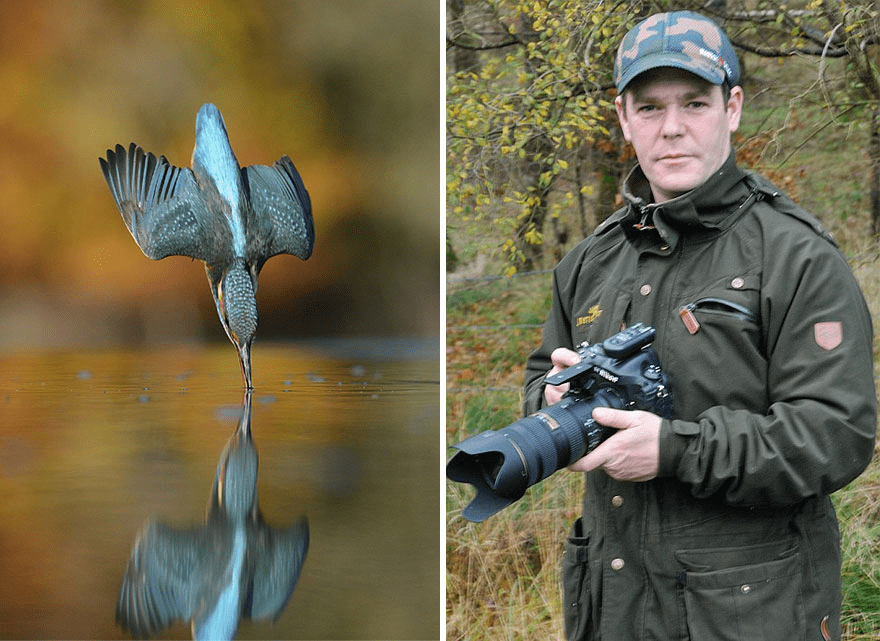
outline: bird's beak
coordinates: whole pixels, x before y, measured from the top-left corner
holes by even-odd
[[[246,389],[253,390],[251,368],[250,349],[251,347],[249,343],[245,343],[238,346],[240,361]]]

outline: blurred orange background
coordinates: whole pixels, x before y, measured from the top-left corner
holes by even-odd
[[[228,0],[120,2],[105,0],[43,2],[8,0],[0,4],[0,276],[0,349],[5,351],[82,346],[152,345],[225,340],[201,262],[177,256],[151,262],[130,237],[101,174],[98,159],[109,148],[132,141],[180,166],[190,166],[196,113],[202,102],[214,102],[223,114],[239,164],[270,164],[287,153],[298,167],[312,200],[316,232],[315,252],[309,262],[282,255],[269,260],[260,276],[258,341],[317,336],[438,336],[440,312],[440,13],[435,3],[405,0]]]

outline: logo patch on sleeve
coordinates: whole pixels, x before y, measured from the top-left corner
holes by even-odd
[[[829,351],[834,349],[841,344],[843,339],[842,324],[840,321],[832,321],[828,322],[819,322],[814,324],[814,337],[817,344],[822,348]]]

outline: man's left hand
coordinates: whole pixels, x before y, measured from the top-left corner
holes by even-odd
[[[606,408],[595,408],[592,413],[592,418],[602,425],[619,429],[618,433],[614,434],[586,456],[569,466],[570,470],[586,472],[599,468],[603,469],[614,479],[626,481],[647,481],[656,477],[659,469],[659,433],[662,419],[657,415],[643,411],[631,411]]]

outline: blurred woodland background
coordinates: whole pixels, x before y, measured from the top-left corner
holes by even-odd
[[[222,112],[240,165],[269,164],[288,153],[300,172],[312,199],[316,231],[315,253],[307,263],[284,255],[269,260],[260,277],[258,341],[301,336],[439,336],[440,238],[438,180],[440,169],[439,14],[437,4],[404,0],[293,0],[147,0],[142,2],[9,0],[0,5],[0,194],[0,350],[225,341],[201,263],[177,256],[154,262],[144,256],[129,235],[101,174],[98,159],[108,148],[133,141],[179,166],[189,166],[194,143],[196,111],[203,102],[214,102]]]

